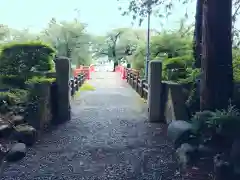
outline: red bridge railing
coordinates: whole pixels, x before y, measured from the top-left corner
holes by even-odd
[[[77,68],[73,71],[74,75],[74,77],[76,77],[81,74],[85,74],[86,79],[90,80],[89,79],[91,78],[91,72],[94,72],[95,70],[94,65],[89,65],[91,66],[81,66],[78,68]]]
[[[147,99],[148,93],[148,83],[143,79],[141,79],[140,75],[140,71],[138,70],[133,69],[124,67],[125,66],[120,66],[116,67],[116,72],[119,72],[121,76],[121,77],[124,81],[126,79],[128,83],[132,86],[133,89],[138,92],[140,96]]]
[[[115,68],[115,72],[120,72],[121,76],[122,79],[126,79],[127,73],[127,68],[126,68],[123,66],[120,65]]]

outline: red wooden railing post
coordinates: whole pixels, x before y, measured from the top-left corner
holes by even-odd
[[[74,78],[75,77],[82,73],[85,73],[86,77],[86,79],[90,80],[88,79],[90,79],[90,74],[92,70],[93,72],[93,68],[91,68],[87,66],[80,66],[80,68],[75,69],[73,73],[74,74]]]
[[[88,71],[87,70],[88,73],[87,78],[89,81],[90,77],[90,74],[92,70],[91,66],[89,66]]]
[[[115,67],[115,72],[120,72],[120,69],[119,65]]]
[[[121,73],[122,77],[121,75],[122,79],[126,79],[126,68],[124,67],[122,67],[122,75]]]
[[[94,72],[95,70],[94,65],[90,65],[89,67],[91,72]]]

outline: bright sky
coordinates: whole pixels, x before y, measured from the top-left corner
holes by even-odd
[[[58,20],[71,20],[76,17],[79,17],[80,21],[88,24],[88,31],[95,34],[103,34],[112,29],[120,27],[131,27],[131,17],[123,17],[118,9],[118,4],[117,0],[52,0],[1,0],[0,13],[0,24],[6,24],[13,28],[19,29],[28,28],[33,31],[39,31],[44,28],[52,17],[54,17]],[[165,22],[165,27],[173,27],[179,19],[181,17],[183,17],[184,11],[186,8],[179,4],[176,9],[173,10],[174,14],[171,19]],[[160,20],[161,19],[153,17],[151,21],[151,27],[161,31]],[[195,7],[191,5],[191,6],[187,8],[194,12]],[[193,14],[194,13],[190,12],[190,18],[194,18]],[[79,9],[79,13],[77,13],[75,9]],[[145,28],[146,26],[145,22],[142,27]],[[126,2],[129,0],[125,0]]]

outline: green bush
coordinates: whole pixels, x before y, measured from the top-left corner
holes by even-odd
[[[24,84],[25,85],[24,83],[26,80],[24,77],[15,75],[1,75],[0,78],[1,83],[4,85],[5,85],[13,87],[17,87],[24,88]]]
[[[240,56],[236,57],[234,57],[233,60],[233,73],[235,82],[240,82]]]
[[[13,75],[20,76],[24,78],[30,77],[31,76],[31,72],[36,71],[51,71],[54,67],[53,57],[55,53],[55,50],[49,46],[40,42],[27,42],[25,43],[10,43],[3,46],[2,49],[0,57],[0,71],[1,75]]]
[[[202,137],[203,140],[210,139],[215,140],[213,139],[217,139],[213,137],[219,136],[223,139],[224,138],[231,144],[236,137],[239,137],[240,133],[240,114],[238,110],[233,106],[229,105],[228,109],[219,111],[220,110],[212,111],[207,111],[197,112],[193,117],[191,120],[192,124],[193,124],[194,130],[198,135]],[[219,142],[220,144],[224,142]],[[221,145],[225,146],[224,144]]]
[[[193,63],[193,57],[189,55],[184,55],[186,56],[182,56],[171,58],[165,59],[163,62],[163,66],[166,68],[170,69],[179,68],[184,68],[191,67]]]
[[[145,65],[146,56],[145,58],[146,52],[145,54],[146,49],[145,44],[141,44],[140,46],[139,44],[139,48],[138,46],[135,52],[130,59],[131,65],[132,68],[135,69],[139,70],[144,69]]]
[[[27,102],[28,101],[29,91],[22,89],[12,89],[7,92],[0,92],[0,103],[1,105],[4,101],[5,102],[9,105],[11,106]]]
[[[163,73],[162,71],[163,78],[164,80],[173,81],[177,82],[178,81],[181,79],[183,79],[187,78],[188,74],[188,68],[192,66],[193,60],[192,56],[186,55],[187,56],[183,56],[177,57],[164,59],[163,62]]]
[[[190,36],[188,38],[187,36],[183,37],[182,38],[178,32],[162,32],[160,35],[154,36],[151,39],[151,49],[152,59],[160,54],[158,53],[166,53],[168,57],[180,57],[192,53],[192,40]]]
[[[35,76],[31,78],[26,81],[25,84],[31,85],[32,84],[36,84],[47,83],[51,83],[55,81],[57,79],[53,78],[49,78],[43,77]]]
[[[200,69],[196,68],[197,69],[187,68],[186,71],[186,77],[183,79],[178,79],[178,83],[183,84],[191,84],[195,83],[196,79],[200,76]]]

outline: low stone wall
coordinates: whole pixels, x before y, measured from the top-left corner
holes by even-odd
[[[163,84],[162,101],[164,109],[162,110],[164,113],[163,119],[164,117],[165,122],[170,123],[172,119],[173,120],[186,120],[190,118],[185,103],[188,97],[190,88],[186,85],[183,85],[176,83],[164,81],[161,83]],[[240,83],[235,83],[234,87],[233,98],[231,104],[236,106],[239,110],[240,108]]]
[[[187,97],[186,87],[180,84],[171,82],[163,81],[162,84],[163,91],[162,92],[162,104],[163,110],[162,108],[164,122],[169,123],[173,120],[185,120],[189,119],[188,113],[187,112],[187,108],[185,104]]]
[[[157,96],[156,93],[161,93],[160,98],[161,104],[159,108],[161,109],[155,109],[158,113],[160,117],[159,118],[159,122],[164,122],[169,123],[173,120],[184,120],[189,119],[189,117],[187,109],[185,102],[187,101],[188,96],[190,87],[186,85],[182,85],[180,84],[167,81],[162,81],[160,91],[156,90],[153,94],[152,96],[155,101]],[[138,92],[140,96],[146,98],[149,102],[149,93],[150,87],[147,82],[144,80],[140,79],[139,75],[139,71],[132,69],[125,69],[126,71],[127,76],[126,78],[128,83]],[[156,83],[161,82],[161,79],[153,77],[156,79]],[[156,106],[155,102],[152,107],[156,107]],[[160,78],[160,75],[155,76]],[[149,77],[152,76],[150,72]],[[152,84],[151,88],[153,88]],[[155,71],[158,72],[160,71]]]
[[[186,120],[190,118],[188,112],[185,102],[187,101],[190,89],[187,85],[183,85],[176,83],[164,81],[161,83],[163,84],[162,101],[164,109],[163,110],[164,114],[163,119],[164,117],[165,122],[170,123],[172,119],[173,120]],[[233,98],[231,104],[236,106],[239,110],[240,108],[240,85],[239,83],[235,83],[234,87]]]
[[[32,126],[36,129],[38,130],[42,129],[47,126],[51,124],[52,119],[53,115],[52,113],[51,92],[51,88],[52,84],[50,83],[44,83],[40,84],[36,84],[34,86],[33,84],[31,97],[32,101],[33,102],[28,105],[26,114],[25,118],[28,124]]]
[[[54,82],[51,84],[50,91],[50,99],[52,119],[52,124],[57,124],[58,122],[58,117],[57,119],[58,113],[58,92],[57,94],[58,90],[58,87],[56,82]]]
[[[0,115],[0,140],[4,139],[5,140],[22,142],[28,145],[33,145],[37,137],[38,131],[45,130],[48,125],[55,124],[59,124],[68,120],[70,120],[71,115],[70,112],[70,99],[69,72],[70,66],[69,59],[64,57],[56,59],[56,72],[51,73],[47,73],[41,74],[49,78],[56,78],[56,82],[51,83],[49,82],[44,82],[33,84],[29,84],[26,88],[31,92],[29,102],[24,105],[24,111],[20,114],[16,114],[15,112],[11,112],[5,116]]]

